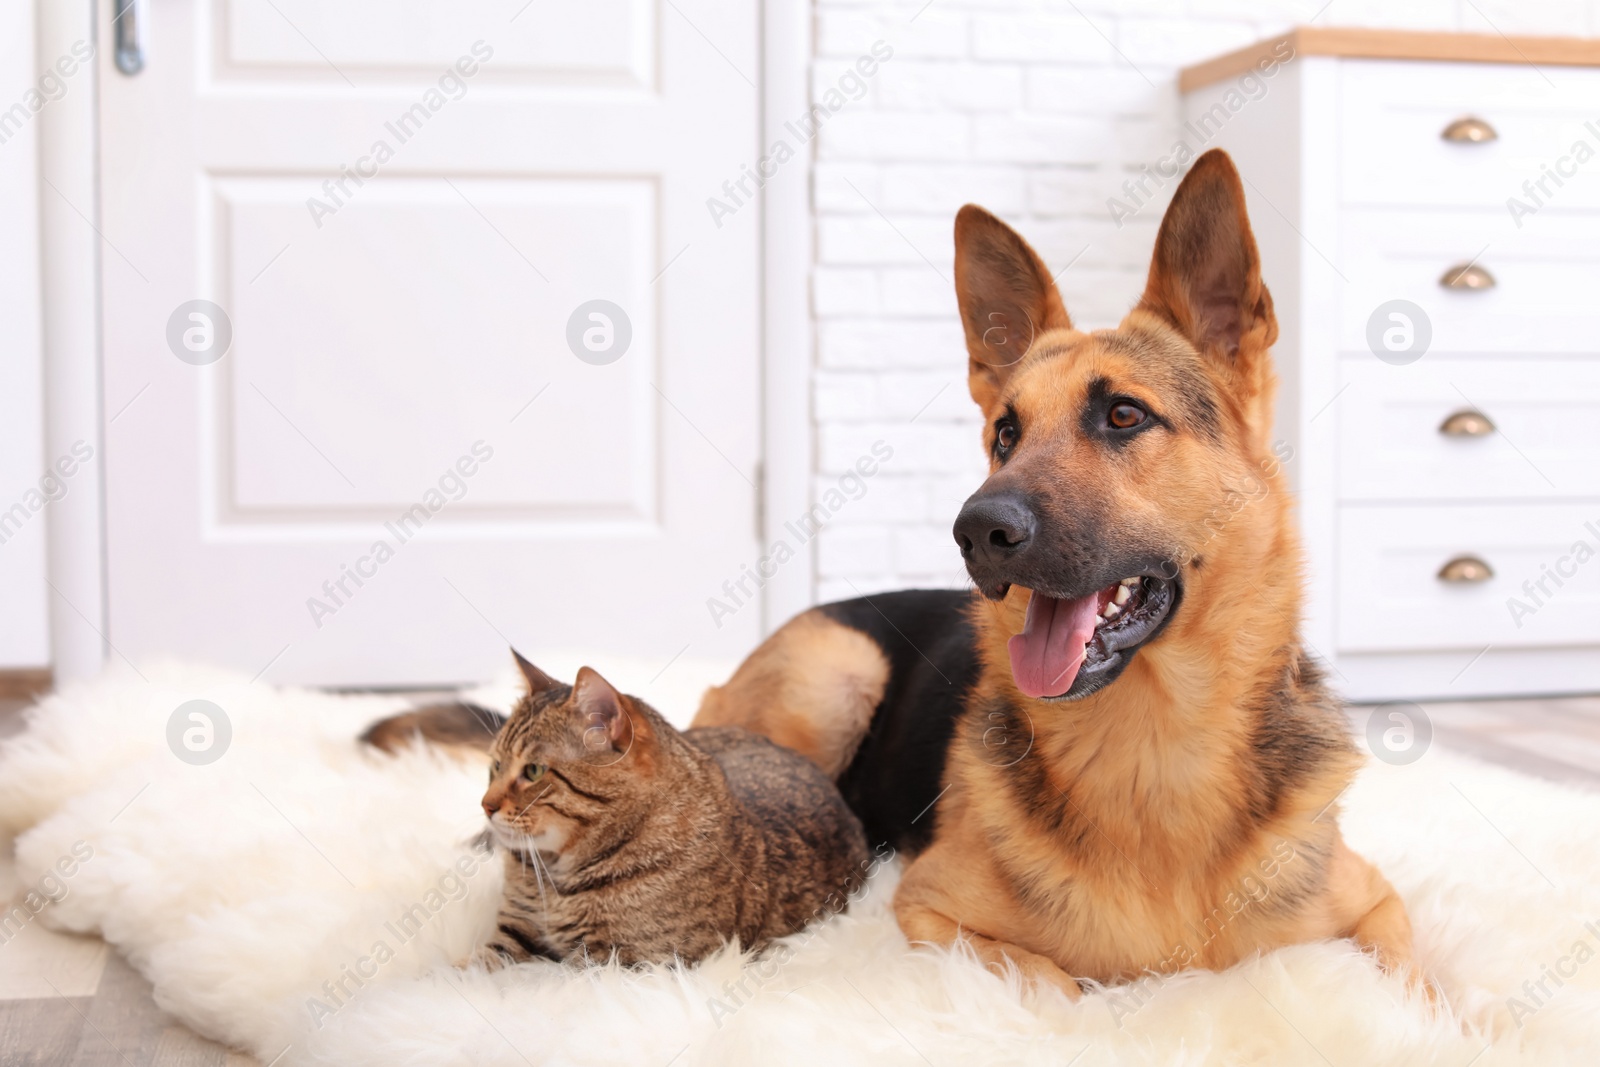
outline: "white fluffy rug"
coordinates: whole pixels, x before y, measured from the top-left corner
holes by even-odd
[[[403,705],[401,700],[275,689],[215,670],[172,666],[70,687],[31,710],[28,729],[0,749],[0,851],[14,838],[16,871],[0,893],[42,885],[64,898],[41,911],[40,922],[103,935],[153,981],[159,1003],[197,1031],[280,1064],[819,1064],[1207,1064],[1590,1064],[1600,1061],[1600,798],[1434,752],[1410,767],[1372,766],[1346,797],[1343,821],[1351,845],[1380,865],[1408,902],[1424,963],[1454,1007],[1451,1015],[1431,1015],[1347,944],[1314,944],[1280,951],[1220,974],[1192,974],[1089,994],[1078,1003],[992,975],[962,953],[909,948],[892,920],[893,864],[853,909],[755,961],[729,952],[694,969],[639,972],[534,963],[492,975],[452,970],[492,920],[501,878],[495,864],[478,867],[466,842],[480,827],[481,774],[419,752],[394,760],[363,753],[353,739],[366,722]],[[199,697],[225,708],[234,735],[225,756],[204,767],[180,762],[165,741],[173,709]],[[715,667],[673,666],[674,691],[645,683],[649,673],[600,663],[624,687],[645,695],[681,724]],[[93,856],[56,867],[76,845]]]

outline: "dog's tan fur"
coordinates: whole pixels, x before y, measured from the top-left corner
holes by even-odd
[[[997,415],[1014,410],[1026,429],[1015,461],[993,461],[990,477],[1044,489],[1105,536],[1162,547],[1183,564],[1184,600],[1168,626],[1105,688],[1065,704],[1028,700],[1013,683],[1005,642],[1022,629],[1029,591],[1013,586],[1003,600],[974,602],[982,672],[950,745],[933,843],[908,866],[894,905],[909,939],[946,945],[964,936],[991,966],[1010,964],[1076,993],[1078,977],[1110,982],[1195,966],[1220,969],[1274,946],[1348,936],[1415,980],[1409,921],[1399,897],[1379,873],[1344,845],[1337,826],[1338,801],[1360,763],[1341,711],[1300,648],[1301,552],[1277,454],[1270,443],[1274,378],[1269,350],[1278,331],[1234,167],[1216,151],[1196,161],[1163,221],[1144,297],[1115,330],[1087,333],[1074,328],[1042,260],[1002,222],[970,206],[956,221],[956,285],[968,342],[970,392],[983,411],[992,456]],[[837,776],[867,728],[862,703],[882,687],[877,677],[835,677],[826,619],[805,615],[770,639],[702,710],[702,722],[745,725],[795,747]],[[1099,379],[1167,416],[1173,427],[1110,458],[1084,442],[1079,421],[1089,383]],[[1031,740],[1030,756],[1018,763],[991,759],[987,753],[995,707],[1006,708]]]
[[[844,770],[866,730],[888,682],[890,666],[879,648],[862,634],[808,613],[794,618],[746,659],[728,684],[708,690],[694,720],[697,726],[742,726],[808,756],[835,779]],[[829,709],[826,715],[792,715],[785,710],[797,708]],[[827,664],[827,670],[794,670],[796,663]]]

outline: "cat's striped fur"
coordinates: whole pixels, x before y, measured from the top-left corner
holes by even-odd
[[[572,687],[555,682],[518,656],[530,689],[492,741],[490,783],[483,800],[493,842],[504,857],[507,890],[495,932],[476,958],[489,966],[539,957],[693,962],[735,938],[746,949],[792,933],[844,906],[878,862],[869,857],[861,828],[830,780],[809,761],[760,736],[735,728],[677,730],[643,701],[619,693],[594,671],[584,667]],[[413,733],[468,746],[487,735],[480,709],[458,704],[411,713],[374,725],[365,739],[388,750]]]

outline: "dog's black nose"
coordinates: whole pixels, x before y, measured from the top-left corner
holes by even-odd
[[[953,527],[953,534],[967,563],[995,565],[1012,557],[1026,546],[1034,534],[1036,522],[1034,513],[1020,494],[1011,492],[974,495],[965,503]]]

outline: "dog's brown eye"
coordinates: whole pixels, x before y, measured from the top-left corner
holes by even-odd
[[[1127,402],[1120,402],[1111,406],[1108,413],[1108,421],[1112,427],[1120,429],[1130,429],[1142,423],[1147,416],[1145,411],[1137,405]]]
[[[1003,452],[1009,452],[1016,444],[1018,437],[1018,431],[1012,423],[1002,423],[997,427],[996,440],[998,448]]]

